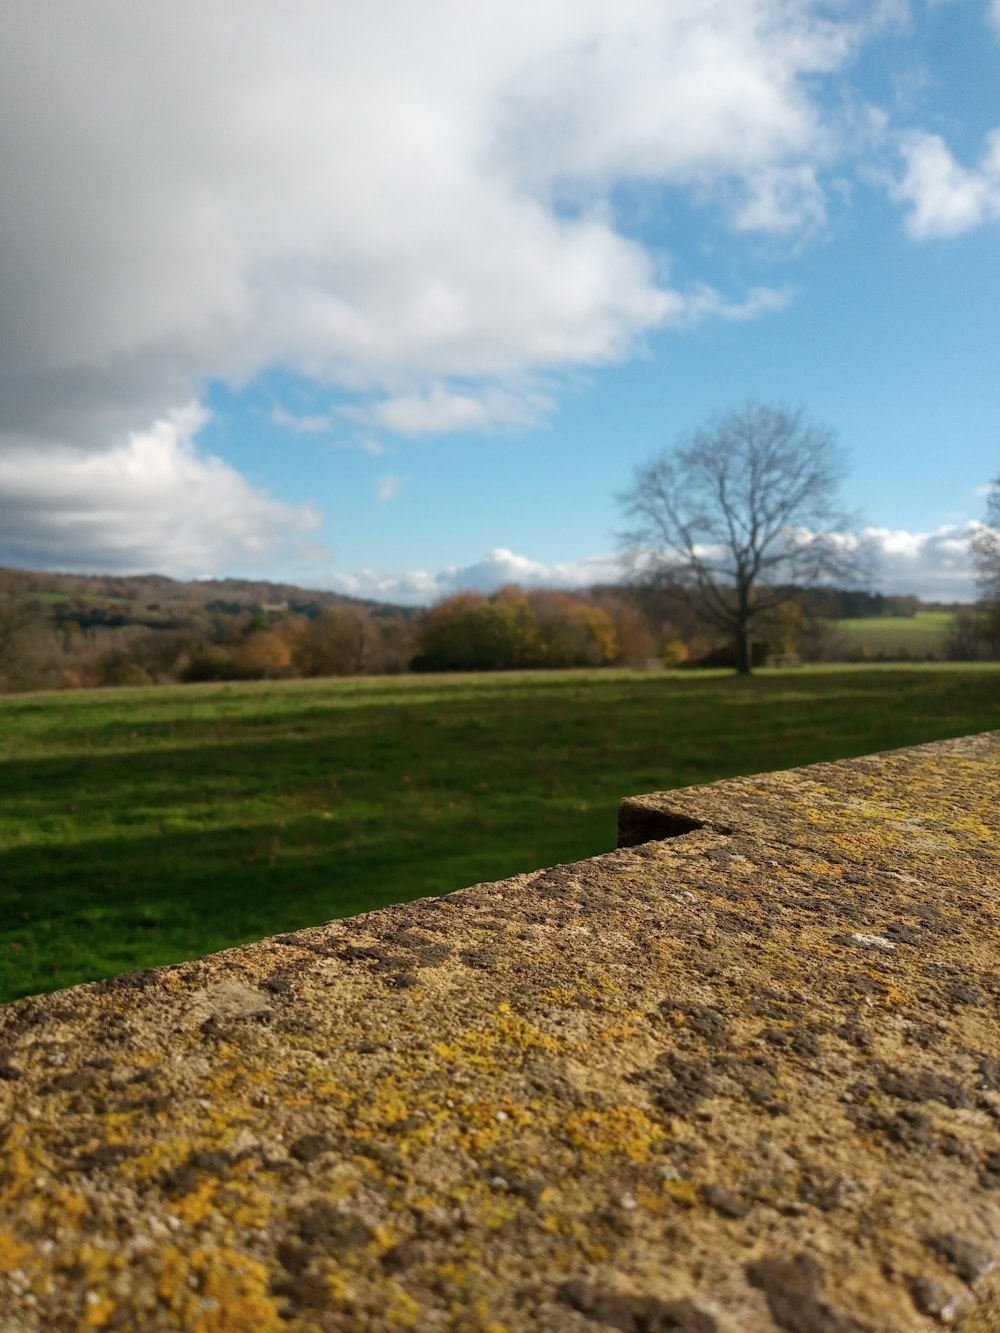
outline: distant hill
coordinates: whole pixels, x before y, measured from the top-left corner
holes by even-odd
[[[126,685],[237,678],[247,679],[298,674],[349,674],[408,669],[417,609],[282,583],[247,579],[177,580],[161,575],[85,575],[2,568],[0,572],[0,689],[76,688],[92,685]]]
[[[0,567],[0,592],[8,597],[34,599],[54,604],[67,600],[82,605],[89,603],[128,603],[133,609],[175,610],[185,607],[213,608],[214,603],[240,610],[282,606],[298,614],[314,614],[322,607],[347,606],[363,608],[376,615],[397,615],[411,619],[416,613],[414,608],[368,599],[357,598],[331,591],[305,588],[290,584],[234,578],[193,580],[178,580],[155,573],[137,575],[75,574],[17,569]]]

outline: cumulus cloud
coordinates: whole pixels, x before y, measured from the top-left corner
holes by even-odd
[[[864,533],[877,557],[872,581],[883,592],[917,595],[928,600],[974,601],[976,590],[969,543],[980,525],[971,521],[963,525],[944,525],[930,532],[912,532],[869,527]]]
[[[528,588],[580,588],[619,581],[622,576],[621,562],[616,555],[589,556],[576,561],[550,564],[536,561],[505,548],[497,548],[470,565],[449,567],[438,572],[418,571],[383,573],[370,570],[354,574],[337,574],[329,580],[337,590],[351,595],[404,604],[425,605],[457,591],[476,591],[489,594],[506,585],[513,584]]]
[[[910,207],[905,223],[908,233],[916,240],[955,236],[992,220],[1000,219],[1000,127],[987,136],[979,167],[972,169],[964,167],[956,161],[948,146],[940,136],[921,131],[908,134],[901,142],[906,171],[896,187],[896,196]]]
[[[121,512],[149,513],[146,470],[126,466],[142,437],[217,379],[240,387],[273,368],[355,397],[361,426],[406,434],[519,427],[545,421],[564,375],[629,356],[652,330],[710,319],[753,319],[782,308],[790,293],[767,288],[721,292],[692,276],[675,283],[668,262],[623,221],[620,198],[635,187],[675,190],[739,230],[788,235],[823,223],[830,171],[846,154],[843,100],[825,95],[868,39],[898,18],[898,1],[747,0],[509,0],[505,3],[303,0],[292,10],[260,0],[81,6],[58,0],[8,0],[0,49],[0,291],[0,449],[10,493],[35,493],[46,467],[82,482],[87,455],[113,479]],[[933,234],[947,217],[992,216],[994,141],[978,173],[947,172],[934,197],[934,157],[915,140],[913,172],[901,188],[914,209],[914,234]],[[155,523],[130,537],[124,526],[108,528],[107,551],[155,553],[149,533],[162,532],[161,564],[181,557],[166,528]],[[243,483],[262,547],[298,522]],[[177,469],[221,476],[190,431],[160,452]],[[278,423],[304,436],[337,436],[338,413],[298,414],[279,404]],[[61,525],[53,492],[40,531],[84,535],[86,526],[68,488]],[[229,550],[203,509],[205,528],[189,528],[193,561]],[[17,541],[42,555],[42,544],[23,531]]]
[[[179,577],[196,577],[229,567],[252,567],[303,550],[309,533],[319,524],[319,516],[308,507],[296,507],[271,499],[219,459],[197,453],[193,439],[206,420],[206,412],[193,403],[102,451],[87,451],[57,443],[42,454],[29,442],[9,447],[0,455],[0,562],[64,570],[155,570]]]
[[[192,396],[211,376],[241,381],[270,365],[361,390],[389,389],[379,411],[410,426],[467,412],[481,421],[509,420],[512,406],[487,393],[463,410],[460,391],[427,387],[457,377],[496,377],[598,364],[626,355],[645,331],[686,314],[691,300],[665,283],[661,261],[617,226],[610,202],[618,184],[633,181],[673,185],[731,202],[737,226],[781,230],[823,210],[816,168],[829,153],[831,136],[818,107],[817,80],[843,67],[863,26],[845,10],[834,21],[819,3],[772,0],[632,0],[557,0],[488,6],[441,0],[429,7],[389,0],[375,8],[307,0],[290,13],[259,0],[143,6],[117,0],[84,9],[55,0],[11,0],[0,58],[0,144],[5,200],[0,229],[1,430],[106,448],[111,430],[133,428]],[[763,313],[774,303],[738,295],[717,298],[713,313]]]
[[[625,576],[621,558],[615,554],[592,555],[574,561],[550,563],[537,561],[504,548],[497,548],[470,565],[449,567],[437,572],[419,571],[382,573],[370,570],[332,576],[330,585],[347,594],[408,605],[426,605],[455,592],[471,590],[489,594],[506,585],[516,584],[526,588],[557,588],[578,589],[620,582]],[[862,543],[872,562],[871,587],[884,592],[915,595],[927,600],[970,601],[976,596],[968,542],[980,526],[972,521],[962,526],[950,525],[927,533],[869,527],[859,534],[843,534],[844,548],[855,548]]]

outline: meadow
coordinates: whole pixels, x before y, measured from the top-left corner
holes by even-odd
[[[609,850],[615,845],[616,804],[620,796],[863,753],[1000,726],[1000,673],[996,668],[915,667],[776,670],[743,681],[728,673],[565,672],[308,681],[13,695],[0,701],[0,1000],[185,958],[372,908]]]
[[[866,650],[874,656],[907,654],[913,657],[937,656],[943,658],[945,653],[945,637],[953,614],[949,612],[919,612],[912,617],[869,617],[853,619],[844,619],[834,623],[833,629],[837,644],[847,651],[854,649]]]

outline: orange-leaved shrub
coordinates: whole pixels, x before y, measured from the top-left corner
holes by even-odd
[[[601,666],[620,661],[621,647],[613,619],[605,608],[595,602],[560,591],[528,591],[510,585],[489,596],[474,592],[459,592],[434,605],[421,620],[417,636],[417,650],[413,665],[415,670],[438,671],[506,670],[545,667]]]

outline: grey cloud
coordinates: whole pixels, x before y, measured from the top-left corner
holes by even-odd
[[[0,456],[0,563],[74,571],[157,571],[180,577],[195,577],[234,567],[248,569],[302,550],[320,518],[312,509],[284,504],[262,493],[220,460],[197,454],[192,442],[206,415],[195,404],[155,423],[149,431],[131,434],[121,446],[95,454],[63,447],[43,454],[36,450],[10,451]]]

